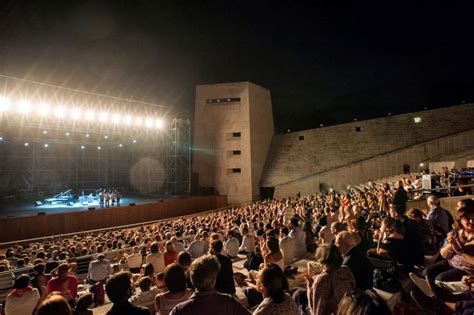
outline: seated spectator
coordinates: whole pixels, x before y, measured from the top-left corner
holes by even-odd
[[[93,295],[92,293],[88,293],[79,297],[73,310],[73,315],[93,315],[93,311],[89,309],[93,302]]]
[[[194,259],[195,259],[203,255],[204,253],[204,243],[201,239],[201,235],[199,233],[195,235],[194,239],[189,245],[187,249],[187,252],[190,253],[191,257]]]
[[[444,239],[451,228],[450,223],[449,212],[445,209],[440,206],[440,202],[438,197],[432,195],[427,198],[427,204],[429,207],[429,211],[427,215],[427,220],[431,223],[435,230],[438,235],[438,240]]]
[[[182,267],[184,271],[186,276],[187,288],[193,289],[193,287],[190,278],[190,268],[192,261],[192,259],[189,253],[183,251],[178,254],[177,259],[177,264],[178,264]]]
[[[307,253],[306,248],[306,233],[299,228],[299,219],[295,217],[293,217],[290,221],[290,231],[289,236],[294,239],[295,245],[295,258],[298,260],[303,259]]]
[[[279,243],[280,249],[283,255],[284,261],[284,267],[289,266],[293,263],[294,259],[295,249],[295,244],[294,239],[288,236],[289,235],[289,231],[288,227],[281,227],[280,232],[281,238]]]
[[[36,315],[72,315],[72,311],[70,306],[67,300],[63,296],[63,295],[57,292],[52,292],[54,293],[49,294],[46,298],[41,304],[38,309]]]
[[[306,235],[305,239],[306,245],[306,251],[309,253],[314,253],[317,247],[317,245],[315,241],[315,235],[312,229],[311,223],[307,222],[304,224],[303,231],[304,231]]]
[[[5,315],[13,315],[28,314],[32,314],[34,309],[36,309],[40,300],[40,295],[37,289],[30,286],[30,279],[28,275],[24,274],[16,279],[14,283],[14,290],[10,292],[7,296],[5,304]]]
[[[187,288],[186,281],[186,276],[184,270],[180,265],[174,263],[166,267],[164,275],[164,280],[168,291],[161,293],[157,294],[155,300],[155,305],[156,313],[160,315],[168,315],[175,306],[180,303],[188,300],[192,294],[192,290]]]
[[[338,248],[343,258],[342,265],[348,267],[351,271],[355,279],[356,283],[356,287],[364,290],[372,288],[373,284],[373,268],[371,263],[368,259],[365,253],[360,250],[357,246],[352,234],[346,231],[343,231],[338,234],[335,241],[335,244]]]
[[[347,292],[342,298],[338,305],[336,315],[351,315],[355,314],[360,315],[390,315],[391,313],[385,301],[380,298],[374,291],[370,290],[363,291],[359,289],[349,292]]]
[[[335,245],[320,245],[316,251],[316,259],[321,265],[321,273],[313,277],[307,277],[307,295],[309,307],[312,315],[323,315],[335,313],[339,302],[345,293],[355,289],[355,280],[349,268],[342,265],[343,260],[340,253]]]
[[[110,263],[106,258],[105,260],[105,256],[102,252],[101,254],[98,254],[96,259],[91,261],[89,265],[89,268],[87,276],[89,282],[93,284],[93,283],[100,282],[105,282],[108,276],[112,274],[112,268]]]
[[[164,271],[165,268],[164,257],[163,253],[159,250],[159,246],[158,242],[153,242],[150,247],[150,252],[146,257],[146,264],[150,263],[152,264],[154,269],[154,273],[158,273]]]
[[[186,250],[183,243],[179,242],[176,236],[172,236],[174,237],[171,237],[171,241],[173,244],[177,253],[179,253]]]
[[[234,236],[234,231],[230,229],[227,233],[227,239],[224,244],[224,252],[228,257],[232,258],[236,258],[238,254],[239,250],[239,241]]]
[[[127,264],[130,271],[132,273],[136,274],[140,273],[143,261],[143,257],[140,251],[138,246],[134,246],[133,249],[133,253],[127,256]]]
[[[226,294],[221,294],[214,290],[214,287],[220,267],[218,259],[212,255],[205,255],[193,261],[191,268],[191,279],[194,286],[196,288],[196,292],[192,294],[189,300],[176,305],[170,314],[175,315],[198,315],[221,314],[248,315],[251,313],[246,309],[234,298]]]
[[[223,245],[220,240],[216,240],[211,243],[211,254],[215,256],[218,259],[220,266],[219,270],[217,274],[216,282],[214,287],[217,292],[230,294],[232,295],[235,294],[235,288],[232,262],[230,258],[226,256],[222,255]]]
[[[244,254],[248,254],[255,253],[256,250],[255,245],[255,238],[253,235],[253,233],[249,233],[249,229],[246,225],[246,227],[242,228],[242,243],[238,251]]]
[[[56,270],[53,270],[52,273],[53,278],[47,282],[47,291],[49,295],[53,292],[60,292],[64,297],[71,305],[75,305],[75,300],[77,297],[78,280],[76,276],[69,273],[69,265],[66,263],[61,263]]]
[[[424,216],[422,211],[418,209],[410,209],[407,213],[407,217],[417,222],[418,222],[420,230],[420,236],[421,234],[424,250],[424,255],[433,255],[439,250],[438,245],[436,241],[436,236],[433,227],[428,220],[424,220]]]
[[[48,279],[44,273],[45,268],[45,264],[41,263],[36,263],[33,269],[33,276],[31,280],[31,283],[32,287],[37,289],[40,295],[41,299],[45,298],[47,294],[47,283]]]
[[[268,265],[260,271],[257,280],[257,290],[263,295],[264,299],[258,306],[252,315],[270,315],[274,314],[289,315],[299,315],[298,307],[287,292],[289,288],[287,279],[280,267],[275,264]]]
[[[402,226],[401,222],[390,217],[386,217],[382,222],[381,228],[374,233],[374,240],[377,240],[377,248],[370,249],[368,252],[369,256],[374,257],[378,257],[391,259],[395,261],[400,261],[402,257],[403,243]]]
[[[112,308],[107,312],[107,315],[120,315],[124,314],[131,315],[150,315],[150,311],[146,308],[135,306],[128,301],[132,294],[132,283],[130,279],[131,275],[127,272],[121,272],[108,279],[106,286],[106,292],[108,297],[113,304]]]
[[[165,248],[164,257],[165,266],[169,266],[168,265],[173,263],[176,262],[177,254],[176,250],[172,242],[171,241],[167,241],[165,244]]]
[[[15,277],[13,273],[9,272],[9,267],[6,261],[2,263],[0,263],[0,289],[5,290],[5,289],[9,289],[13,287]]]
[[[140,279],[139,284],[139,289],[135,293],[129,300],[132,305],[145,307],[149,309],[151,314],[155,314],[155,296],[160,292],[158,287],[152,285],[152,280],[149,276],[145,276]]]
[[[278,239],[274,237],[268,237],[266,243],[266,247],[268,251],[264,253],[262,252],[264,259],[264,264],[268,265],[269,264],[275,264],[279,266],[282,270],[284,267],[284,260],[283,255],[280,249]]]

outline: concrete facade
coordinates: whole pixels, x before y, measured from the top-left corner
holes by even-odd
[[[213,188],[220,194],[226,195],[230,204],[241,204],[259,199],[260,182],[268,151],[274,131],[271,98],[269,90],[249,82],[240,82],[238,83],[231,83],[207,85],[197,85],[196,90],[196,100],[194,130],[193,171],[198,177],[198,184],[200,188]]]
[[[295,195],[299,192],[303,195],[312,194],[333,185],[336,190],[344,190],[349,182],[355,184],[366,182],[370,179],[379,179],[403,173],[402,172],[402,166],[406,163],[412,165],[412,171],[418,171],[413,166],[417,166],[421,161],[427,165],[432,158],[458,151],[464,148],[474,148],[474,129],[461,132],[456,134],[408,147],[394,152],[381,155],[359,162],[303,178],[284,184],[275,187],[274,197],[279,198]]]
[[[315,175],[344,167],[406,148],[474,128],[474,103],[455,106],[356,122],[278,135],[273,138],[265,167],[261,185],[267,187],[280,187],[309,176]],[[410,164],[412,170],[416,170],[418,163],[425,157],[421,156],[406,157],[400,158],[399,164],[393,164],[393,175],[401,173],[402,165],[406,163]],[[448,146],[454,146],[453,142],[449,142]],[[367,178],[377,178],[374,174]],[[464,147],[455,145],[458,150]]]

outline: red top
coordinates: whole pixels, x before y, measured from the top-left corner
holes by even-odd
[[[69,291],[70,295],[72,299],[76,299],[77,297],[77,293],[78,281],[75,275],[68,275],[66,276],[61,278],[57,277],[52,279],[48,281],[47,288],[47,293],[49,294],[54,291],[58,291],[63,293],[67,293]]]
[[[164,256],[165,266],[166,266],[175,262],[176,262],[177,257],[177,253],[176,252],[174,253],[165,253]]]

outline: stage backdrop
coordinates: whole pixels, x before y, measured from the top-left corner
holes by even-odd
[[[78,212],[34,216],[5,219],[0,219],[0,243],[18,240],[70,233],[131,224],[156,220],[191,214],[224,207],[227,205],[227,196],[202,196],[198,197],[194,197],[175,199],[169,199],[162,202],[149,204],[102,209]]]

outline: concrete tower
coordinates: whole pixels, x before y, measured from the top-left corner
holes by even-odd
[[[194,130],[193,167],[193,173],[198,176],[198,184],[201,189],[215,189],[219,194],[227,195],[229,204],[240,204],[258,199],[260,194],[260,181],[274,131],[271,97],[269,90],[249,82],[202,85],[196,86],[196,98]]]

